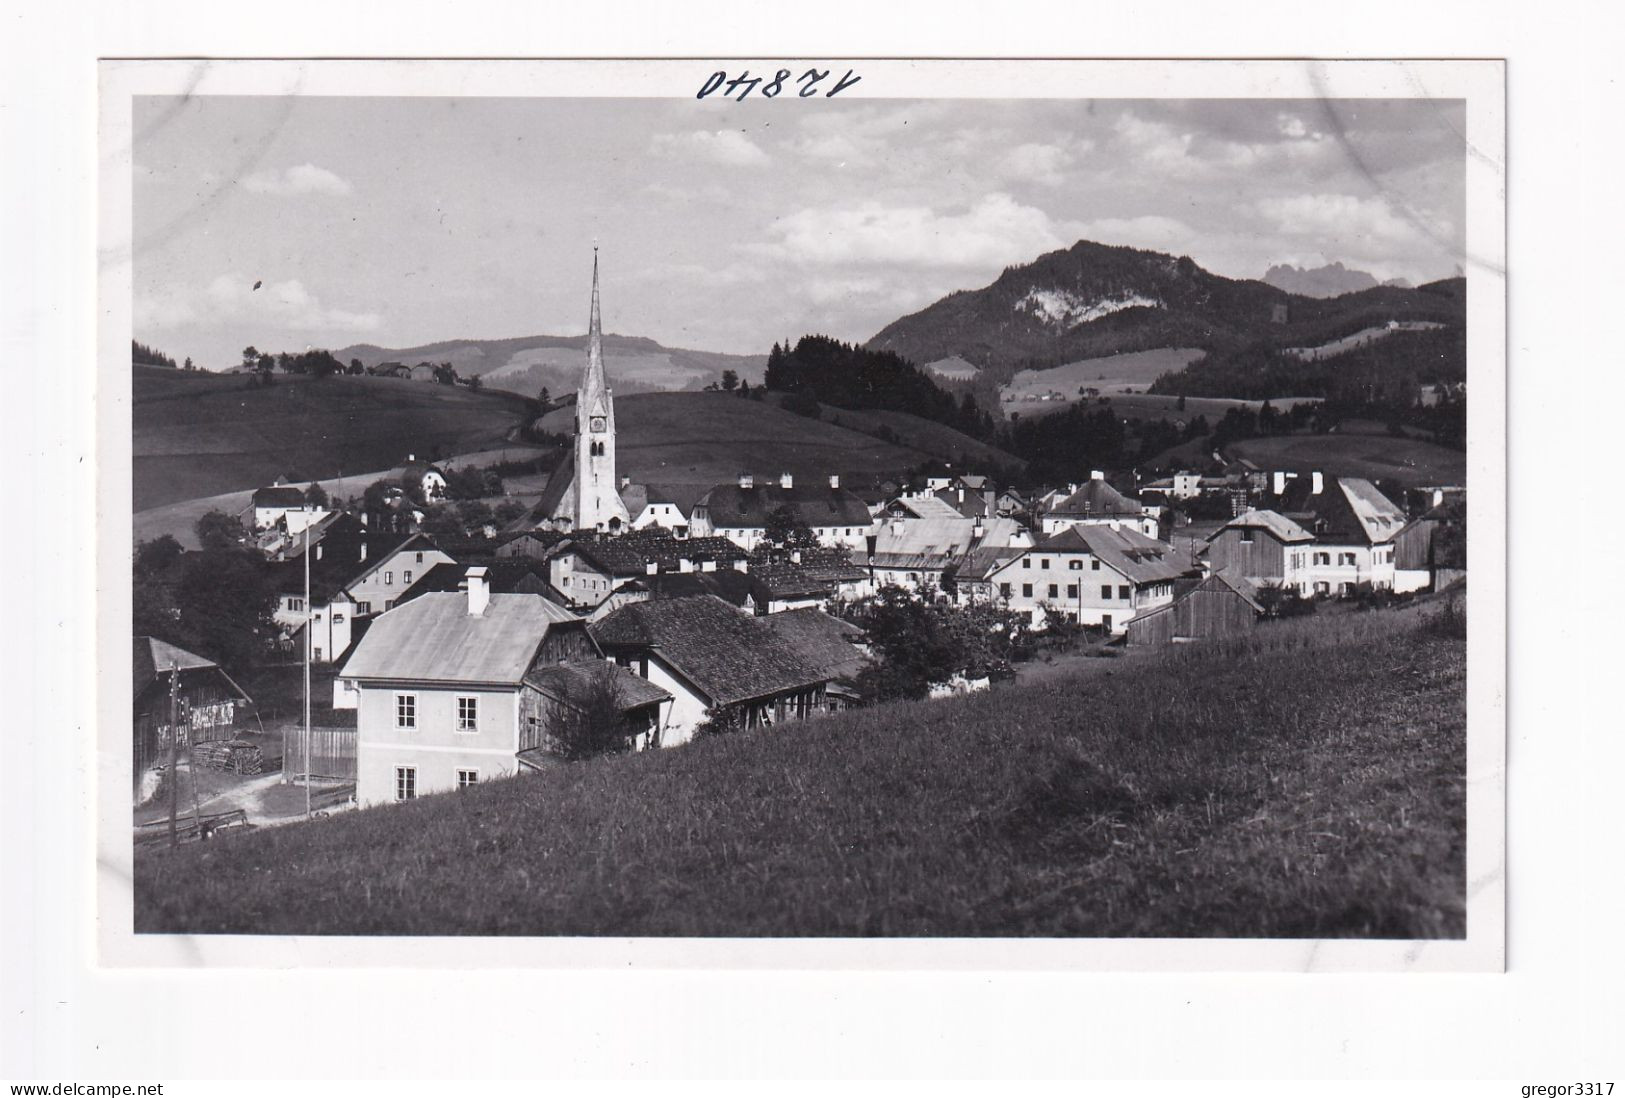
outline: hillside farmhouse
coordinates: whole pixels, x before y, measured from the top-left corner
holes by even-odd
[[[149,799],[157,784],[154,768],[167,766],[172,727],[170,701],[171,675],[174,671],[177,703],[175,725],[181,729],[180,744],[229,738],[241,704],[251,704],[251,699],[225,671],[212,661],[156,638],[141,636],[133,638],[133,790],[136,803]]]
[[[328,515],[329,511],[307,501],[304,490],[279,480],[276,484],[255,490],[251,497],[252,523],[255,530],[264,530],[282,523],[289,534],[298,534],[307,526]]]
[[[1326,479],[1319,471],[1286,481],[1269,508],[1293,520],[1315,537],[1304,578],[1312,594],[1350,595],[1360,583],[1391,591],[1395,585],[1394,539],[1408,520],[1403,511],[1379,492],[1367,479],[1347,477]]]
[[[828,667],[808,659],[801,650],[767,623],[771,619],[748,616],[710,595],[640,602],[622,606],[591,626],[593,637],[616,662],[671,694],[674,699],[656,739],[662,747],[688,742],[709,714],[725,709],[737,712],[744,728],[764,727],[805,718],[827,708],[826,687],[834,676]]]

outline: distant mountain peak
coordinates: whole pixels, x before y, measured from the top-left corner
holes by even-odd
[[[1309,297],[1325,298],[1374,288],[1381,284],[1376,277],[1367,272],[1346,267],[1338,260],[1315,268],[1299,267],[1289,264],[1279,264],[1270,267],[1264,275],[1263,282],[1287,292]]]

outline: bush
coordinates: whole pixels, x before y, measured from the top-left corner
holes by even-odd
[[[606,663],[594,674],[585,694],[564,711],[553,732],[553,751],[563,759],[574,760],[622,754],[630,750],[635,732],[622,710],[622,697],[611,666]]]
[[[1464,591],[1453,590],[1439,605],[1435,611],[1427,615],[1424,628],[1431,635],[1447,639],[1465,640],[1467,635],[1467,611]]]

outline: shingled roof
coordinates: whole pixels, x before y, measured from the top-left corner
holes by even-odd
[[[1347,543],[1378,544],[1390,541],[1406,523],[1407,517],[1401,509],[1386,497],[1368,480],[1350,477],[1326,478],[1320,492],[1314,492],[1314,476],[1301,476],[1287,482],[1285,489],[1276,499],[1274,509],[1304,525],[1319,542],[1334,544]]]
[[[1227,528],[1248,528],[1265,530],[1280,541],[1290,543],[1313,541],[1313,536],[1299,524],[1277,512],[1252,508],[1235,517],[1208,536],[1206,540],[1210,542],[1219,536]]]
[[[1144,510],[1141,504],[1124,496],[1103,479],[1092,479],[1080,489],[1054,505],[1050,510],[1050,514],[1062,516],[1112,517],[1140,517]]]
[[[807,608],[771,614],[761,620],[772,629],[811,666],[821,669],[834,679],[852,679],[862,670],[867,658],[854,646],[866,636],[860,627],[814,608]]]
[[[306,502],[304,491],[292,485],[273,485],[258,489],[253,493],[252,502],[254,507],[303,507]]]
[[[590,627],[593,635],[604,646],[614,648],[650,648],[709,699],[711,705],[726,705],[823,684],[832,676],[811,664],[762,619],[746,616],[713,595],[633,603],[620,607]]]
[[[580,707],[592,700],[596,676],[606,673],[612,675],[623,712],[670,700],[671,694],[657,685],[611,662],[600,660],[580,660],[556,665],[536,668],[526,673],[523,681],[546,694]]]
[[[1088,552],[1135,584],[1143,584],[1175,580],[1190,571],[1181,565],[1171,546],[1128,528],[1115,529],[1102,525],[1080,525],[1071,527],[1038,541],[1032,552]]]
[[[246,694],[216,663],[163,640],[148,636],[135,636],[133,640],[133,694],[138,697],[151,684],[173,668],[184,676],[187,672],[216,671],[243,701],[249,700]]]
[[[482,614],[469,614],[467,595],[453,592],[431,592],[379,615],[340,673],[343,678],[432,682],[518,685],[549,629],[581,620],[537,594],[492,594]]]
[[[724,564],[746,559],[747,554],[732,540],[719,536],[697,537],[678,539],[669,531],[656,526],[615,536],[604,536],[589,531],[573,535],[569,542],[561,546],[561,552],[572,550],[599,570],[610,576],[645,575],[649,564],[656,564],[662,571],[679,569],[681,560]]]
[[[775,482],[744,488],[735,483],[716,485],[696,503],[696,507],[703,507],[712,526],[719,528],[766,528],[768,516],[781,507],[790,508],[797,524],[812,528],[838,526],[867,527],[873,522],[868,507],[855,493],[843,488],[832,488],[827,485],[782,487]]]

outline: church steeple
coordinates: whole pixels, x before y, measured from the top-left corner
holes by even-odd
[[[590,316],[588,339],[588,356],[577,405],[589,414],[606,414],[607,388],[603,362],[598,261],[596,245],[594,253]]]

